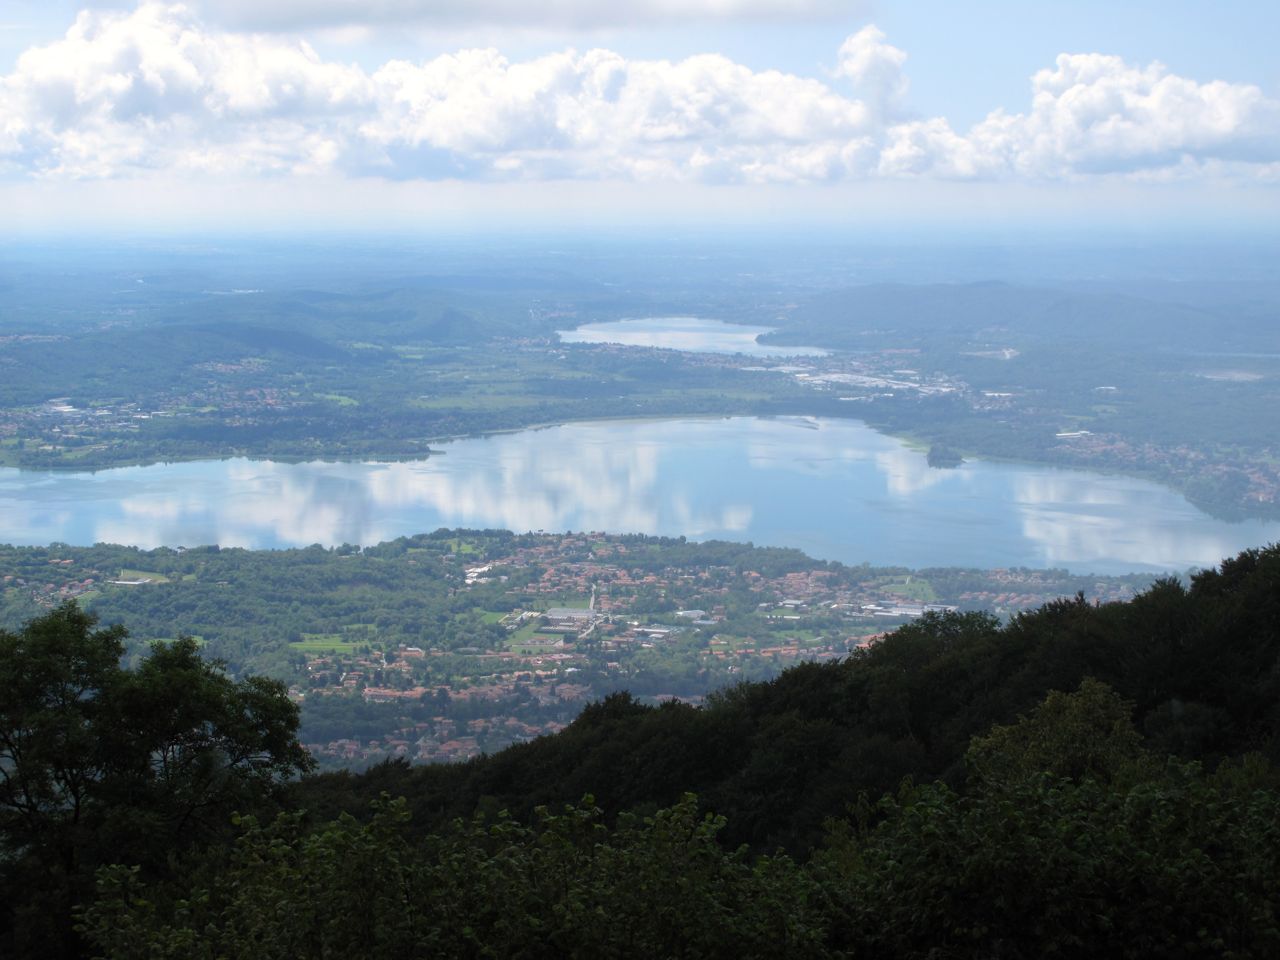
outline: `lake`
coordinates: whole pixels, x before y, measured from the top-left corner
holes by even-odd
[[[572,330],[557,331],[561,341],[568,343],[607,343],[631,346],[654,347],[693,352],[728,354],[741,354],[754,357],[780,357],[825,356],[828,352],[818,348],[799,346],[781,346],[757,343],[756,337],[771,332],[775,328],[727,323],[717,320],[694,317],[655,317],[585,324]]]
[[[1103,573],[1186,569],[1215,563],[1241,549],[1280,539],[1280,523],[1230,524],[1207,517],[1169,489],[1133,478],[1003,463],[970,462],[953,471],[929,468],[922,453],[850,419],[744,418],[579,423],[444,443],[440,455],[414,462],[284,463],[238,459],[138,466],[88,473],[0,470],[0,541],[24,544],[117,542],[147,547],[210,544],[251,547],[370,544],[408,534],[455,526],[555,531],[603,530],[726,539],[800,548],[818,558],[901,566],[1052,566]]]

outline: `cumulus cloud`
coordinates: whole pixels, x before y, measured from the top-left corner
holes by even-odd
[[[373,175],[391,179],[547,180],[551,179],[750,183],[892,178],[1051,180],[1117,174],[1153,179],[1212,175],[1275,180],[1280,164],[1280,105],[1255,86],[1183,79],[1158,64],[1139,67],[1099,54],[1065,55],[1033,78],[1030,107],[1021,114],[997,110],[966,132],[955,131],[945,118],[912,117],[907,102],[906,55],[871,26],[843,41],[830,82],[769,70],[754,70],[714,53],[676,61],[630,60],[609,50],[565,51],[514,63],[494,49],[464,50],[419,62],[391,61],[374,70],[321,58],[307,43],[275,35],[211,29],[183,7],[146,4],[131,13],[82,13],[62,40],[24,52],[12,73],[0,78],[0,168],[19,178],[123,178],[160,170],[171,175]]]
[[[380,147],[408,174],[420,159],[431,165],[439,153],[488,175],[727,180],[750,179],[807,179],[823,174],[843,145],[870,128],[870,119],[863,104],[841,97],[817,81],[773,72],[756,73],[719,55],[695,56],[679,62],[629,61],[607,50],[558,54],[515,64],[489,49],[441,57],[423,64],[391,62],[373,74],[376,111],[358,130],[365,143]]]
[[[1276,160],[1280,137],[1280,103],[1266,98],[1258,87],[1217,81],[1202,84],[1171,74],[1160,63],[1144,68],[1132,67],[1116,57],[1088,54],[1058,56],[1056,68],[1039,71],[1033,81],[1033,107],[1021,125],[1022,142],[1014,163],[1042,170],[1122,170],[1171,166],[1186,160]],[[995,118],[978,133],[1001,126],[1001,118]]]
[[[904,69],[907,54],[887,43],[885,34],[873,25],[869,25],[846,39],[839,48],[836,75],[849,78],[858,94],[863,96],[879,117],[888,118],[896,116],[903,110],[909,85]]]
[[[148,168],[213,172],[317,170],[331,166],[345,147],[346,133],[338,119],[348,117],[348,126],[370,102],[370,79],[357,68],[322,61],[305,43],[287,44],[257,36],[206,32],[180,8],[148,5],[127,16],[81,13],[63,40],[22,53],[14,72],[0,80],[0,160],[38,175],[113,176]]]
[[[207,17],[232,27],[265,30],[287,30],[369,24],[493,25],[545,28],[599,28],[676,22],[851,17],[862,4],[848,0],[627,0],[613,3],[600,0],[557,0],[551,3],[534,3],[527,0],[269,0],[206,0],[203,6]]]

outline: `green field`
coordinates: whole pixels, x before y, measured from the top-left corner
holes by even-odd
[[[148,579],[153,583],[166,583],[170,582],[169,578],[163,575],[154,572],[127,568],[121,570],[117,579],[129,581],[139,581],[144,579]]]
[[[538,632],[539,625],[537,621],[530,621],[516,631],[512,633],[509,639],[509,645],[513,648],[530,639]]]
[[[548,652],[546,648],[527,642],[519,642],[512,640],[509,644],[508,648],[511,652],[521,654],[527,654],[544,652]],[[527,641],[564,639],[558,636],[545,636],[536,634],[533,636],[525,639]],[[553,648],[551,652],[566,652],[561,648]]]
[[[353,653],[358,646],[369,644],[368,638],[353,640],[344,639],[341,634],[311,634],[303,633],[303,640],[290,642],[290,650],[306,653]]]
[[[927,580],[914,576],[907,576],[896,580],[882,584],[885,590],[899,595],[903,597],[921,602],[935,602],[938,598],[932,586]]]

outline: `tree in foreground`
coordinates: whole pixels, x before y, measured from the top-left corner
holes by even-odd
[[[827,958],[814,889],[796,863],[783,856],[750,859],[745,848],[727,850],[716,841],[724,819],[699,812],[696,798],[687,794],[678,804],[643,818],[625,815],[610,829],[590,797],[556,812],[541,806],[527,827],[502,814],[456,821],[439,834],[420,836],[411,829],[404,800],[377,800],[373,817],[364,824],[349,815],[307,831],[299,814],[282,814],[267,826],[247,817],[231,858],[222,868],[170,896],[139,880],[137,869],[120,866],[101,871],[98,896],[85,915],[85,928],[102,954],[112,960],[215,960],[222,957],[253,957],[262,960],[325,957],[371,960],[419,958],[691,958]]]
[[[26,624],[17,634],[0,630],[0,905],[0,956],[76,956],[82,949],[74,930],[74,911],[93,886],[94,871],[102,864],[128,861],[150,877],[165,877],[186,851],[226,832],[233,810],[255,807],[283,780],[310,768],[310,759],[297,741],[298,711],[279,682],[257,677],[235,681],[222,672],[220,664],[202,659],[194,639],[154,644],[136,670],[122,666],[127,634],[121,626],[97,628],[96,619],[70,602]]]
[[[840,955],[938,960],[1102,956],[1125,957],[1238,958],[1280,955],[1280,801],[1276,770],[1257,754],[1223,763],[1216,771],[1146,752],[1127,717],[1129,706],[1106,685],[1088,678],[1075,693],[1052,692],[1030,716],[974,739],[966,760],[971,775],[962,792],[938,783],[920,786],[905,782],[897,795],[863,811],[862,828],[846,823],[811,865],[814,878],[831,897],[830,943]]]
[[[1276,771],[1259,756],[1222,764],[1215,772],[1145,751],[1128,717],[1129,705],[1103,683],[1087,679],[1075,693],[1052,693],[1031,715],[972,740],[964,789],[905,782],[895,797],[855,805],[853,820],[830,823],[828,843],[806,863],[727,848],[717,841],[725,821],[700,811],[693,795],[649,817],[621,816],[611,829],[590,800],[554,814],[540,807],[529,827],[505,817],[461,819],[438,833],[414,833],[403,801],[379,801],[368,823],[347,815],[308,829],[303,814],[285,814],[265,826],[248,817],[230,859],[165,891],[126,865],[102,870],[97,898],[85,915],[86,932],[110,960],[250,956],[264,958],[548,957],[863,958],[942,960],[1102,956],[1210,958],[1280,956],[1280,799]]]

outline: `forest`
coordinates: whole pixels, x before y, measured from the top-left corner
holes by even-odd
[[[1003,622],[979,612],[930,613],[843,660],[795,666],[773,680],[730,687],[697,708],[674,702],[649,707],[623,692],[587,706],[565,731],[462,764],[422,767],[390,762],[361,773],[311,775],[296,742],[297,710],[270,681],[230,681],[187,640],[158,644],[135,666],[122,666],[123,629],[101,628],[70,603],[0,636],[0,700],[3,722],[0,882],[6,895],[0,942],[7,956],[202,957],[608,956],[813,957],[1268,956],[1280,946],[1280,775],[1280,547],[1246,551],[1184,582],[1162,579],[1127,602],[1056,601]]]

